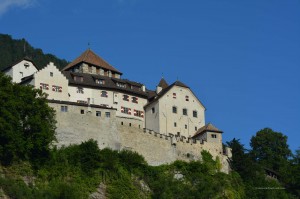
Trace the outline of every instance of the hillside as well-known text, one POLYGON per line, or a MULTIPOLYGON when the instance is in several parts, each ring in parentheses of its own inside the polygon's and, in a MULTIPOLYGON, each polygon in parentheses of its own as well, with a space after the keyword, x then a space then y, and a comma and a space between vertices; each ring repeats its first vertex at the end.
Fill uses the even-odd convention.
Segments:
POLYGON ((60 69, 67 65, 68 63, 66 60, 57 58, 55 55, 49 54, 44 54, 44 53, 42 49, 32 47, 24 38, 22 39, 13 39, 10 35, 4 34, 0 34, 0 71, 4 68, 11 65, 20 60, 26 56, 32 59, 39 69, 47 65, 50 61, 54 63, 60 69))

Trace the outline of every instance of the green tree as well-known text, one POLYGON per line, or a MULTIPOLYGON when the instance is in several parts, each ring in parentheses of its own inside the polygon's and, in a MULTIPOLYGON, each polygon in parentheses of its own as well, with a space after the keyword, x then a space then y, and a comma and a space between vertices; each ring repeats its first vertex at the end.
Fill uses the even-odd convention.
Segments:
POLYGON ((38 164, 47 159, 50 150, 49 148, 51 144, 55 139, 55 125, 56 123, 54 110, 48 106, 45 94, 38 89, 35 89, 31 86, 19 86, 21 85, 11 83, 11 79, 0 72, 0 105, 1 103, 0 112, 0 160, 2 164, 10 164, 15 160, 29 160, 38 164))
POLYGON ((264 128, 256 133, 256 135, 251 138, 251 140, 250 144, 252 148, 251 154, 253 155, 254 160, 263 166, 276 171, 279 171, 282 166, 287 163, 289 157, 291 157, 291 152, 287 143, 287 136, 286 136, 279 132, 276 132, 269 128, 264 128))

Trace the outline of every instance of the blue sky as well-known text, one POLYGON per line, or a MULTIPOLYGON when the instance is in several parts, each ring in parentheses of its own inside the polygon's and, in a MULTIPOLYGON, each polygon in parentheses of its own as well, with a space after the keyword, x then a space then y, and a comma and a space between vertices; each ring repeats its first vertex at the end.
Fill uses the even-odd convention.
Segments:
POLYGON ((224 131, 223 137, 225 142, 238 137, 247 148, 251 137, 262 128, 269 127, 288 136, 288 143, 292 150, 298 149, 300 144, 300 0, 253 0, 249 1, 233 0, 191 0, 187 1, 171 0, 80 0, 76 1, 58 0, 0 0, 0 33, 9 34, 18 39, 25 38, 35 47, 43 49, 43 51, 71 61, 87 49, 89 43, 92 50, 98 54, 118 69, 124 73, 123 77, 132 80, 144 83, 149 89, 154 89, 162 76, 170 83, 178 79, 188 85, 206 106, 206 122, 210 122, 224 131))

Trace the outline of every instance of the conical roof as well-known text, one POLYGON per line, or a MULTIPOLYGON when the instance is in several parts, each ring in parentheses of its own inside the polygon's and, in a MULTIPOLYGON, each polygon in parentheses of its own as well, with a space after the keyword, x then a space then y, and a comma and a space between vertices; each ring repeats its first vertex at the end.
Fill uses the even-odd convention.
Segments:
POLYGON ((122 74, 121 72, 116 69, 99 56, 92 51, 93 50, 88 49, 64 68, 63 67, 63 71, 69 70, 71 68, 80 63, 87 63, 96 66, 112 71, 116 72, 120 74, 122 74))
POLYGON ((158 87, 161 87, 163 89, 167 88, 169 86, 167 82, 166 82, 164 78, 161 78, 160 83, 159 81, 158 87))

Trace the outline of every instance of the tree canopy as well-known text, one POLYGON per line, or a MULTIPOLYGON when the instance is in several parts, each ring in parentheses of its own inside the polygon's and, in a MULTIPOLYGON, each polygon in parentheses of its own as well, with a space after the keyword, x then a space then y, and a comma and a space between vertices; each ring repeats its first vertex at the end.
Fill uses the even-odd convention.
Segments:
POLYGON ((51 143, 55 140, 55 125, 56 123, 54 110, 48 106, 45 94, 39 89, 35 89, 31 86, 22 86, 17 84, 11 83, 11 79, 0 72, 0 153, 0 160, 2 164, 10 164, 15 160, 24 160, 41 161, 47 157, 51 143))

